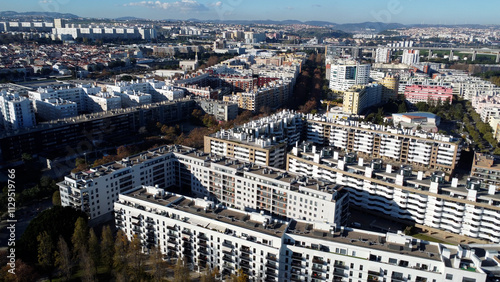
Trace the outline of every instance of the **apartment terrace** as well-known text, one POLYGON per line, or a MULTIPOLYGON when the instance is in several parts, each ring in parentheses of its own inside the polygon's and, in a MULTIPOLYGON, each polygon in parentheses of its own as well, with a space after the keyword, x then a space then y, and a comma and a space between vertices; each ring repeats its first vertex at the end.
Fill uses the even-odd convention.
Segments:
MULTIPOLYGON (((313 224, 293 221, 295 222, 290 223, 287 233, 317 239, 329 241, 343 244, 356 246, 373 249, 422 258, 438 261, 441 261, 441 254, 439 246, 436 244, 427 244, 419 240, 411 238, 404 244, 400 244, 386 241, 387 237, 373 232, 358 232, 347 228, 342 230, 333 232, 329 231, 314 229, 313 224), (416 244, 411 244, 415 241, 416 244)), ((319 246, 319 251, 330 252, 334 252, 325 246, 319 246)), ((371 260, 370 257, 357 257, 361 259, 371 260)))

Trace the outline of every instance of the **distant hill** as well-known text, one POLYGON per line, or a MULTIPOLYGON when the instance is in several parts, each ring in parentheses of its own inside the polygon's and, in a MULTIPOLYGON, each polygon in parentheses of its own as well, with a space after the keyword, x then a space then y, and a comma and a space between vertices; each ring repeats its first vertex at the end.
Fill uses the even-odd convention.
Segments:
POLYGON ((125 21, 140 20, 144 20, 146 19, 130 16, 125 16, 123 17, 115 18, 115 20, 121 21, 125 21))
POLYGON ((0 17, 11 18, 68 18, 66 19, 73 18, 79 18, 79 16, 69 13, 47 12, 23 12, 19 13, 14 11, 0 11, 0 17))

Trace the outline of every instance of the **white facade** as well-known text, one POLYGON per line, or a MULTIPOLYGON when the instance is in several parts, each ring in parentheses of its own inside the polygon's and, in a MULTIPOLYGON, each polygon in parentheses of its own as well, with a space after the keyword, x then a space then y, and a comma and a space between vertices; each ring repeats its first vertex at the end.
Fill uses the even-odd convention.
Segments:
POLYGON ((403 52, 402 61, 400 61, 404 64, 411 66, 420 62, 420 50, 404 50, 403 52))
POLYGON ((184 96, 184 91, 183 89, 175 88, 172 86, 164 86, 160 89, 157 89, 158 93, 163 96, 170 101, 183 98, 184 96))
POLYGON ((37 113, 41 117, 46 120, 54 120, 59 119, 76 116, 78 115, 78 108, 76 103, 66 100, 59 98, 54 98, 50 99, 38 100, 33 101, 34 103, 35 109, 37 113))
POLYGON ((244 212, 216 204, 208 200, 191 198, 169 193, 154 187, 140 187, 123 192, 114 206, 116 226, 125 232, 130 240, 137 233, 146 249, 159 246, 166 259, 184 259, 193 271, 218 268, 224 278, 240 269, 249 276, 249 281, 338 281, 361 280, 424 281, 486 281, 488 267, 483 267, 483 261, 492 260, 498 253, 500 247, 493 245, 462 245, 456 246, 431 243, 400 234, 388 233, 384 234, 341 227, 326 223, 297 220, 284 221, 257 213, 244 212), (476 252, 485 255, 480 257, 476 252))
POLYGON ((105 92, 101 92, 94 95, 88 95, 86 101, 88 111, 89 110, 92 112, 108 111, 116 109, 122 109, 122 101, 120 96, 116 96, 110 93, 105 92))
POLYGON ((144 105, 153 103, 152 95, 146 93, 127 90, 129 91, 124 91, 123 93, 119 92, 113 92, 113 95, 121 97, 122 105, 124 107, 131 107, 144 105))
POLYGON ((300 179, 283 171, 255 166, 232 159, 214 158, 190 148, 175 146, 170 147, 162 147, 119 161, 93 168, 86 172, 73 173, 58 184, 60 188, 62 205, 74 207, 88 213, 91 219, 110 214, 113 204, 119 193, 143 185, 158 185, 163 188, 176 186, 185 191, 189 190, 196 196, 209 199, 233 208, 244 210, 262 211, 283 218, 301 218, 305 220, 327 222, 334 224, 343 224, 346 219, 347 192, 341 187, 327 183, 300 179))
MULTIPOLYGON (((288 155, 287 166, 289 171, 316 179, 321 179, 346 186, 350 193, 350 203, 365 209, 373 210, 400 219, 415 221, 416 223, 458 234, 490 241, 494 243, 500 243, 500 204, 499 195, 493 190, 478 190, 462 183, 455 179, 448 183, 444 181, 444 173, 437 172, 429 177, 424 175, 424 171, 418 171, 415 175, 409 167, 403 167, 399 170, 394 170, 389 163, 383 169, 381 160, 370 163, 364 163, 363 159, 356 159, 356 155, 350 154, 343 157, 337 152, 331 150, 312 152, 307 147, 293 149, 293 155, 288 155)), ((414 161, 426 161, 420 154, 430 150, 429 146, 423 143, 413 145, 409 150, 419 152, 414 161)))
POLYGON ((346 91, 351 87, 355 85, 364 85, 369 83, 370 69, 372 65, 366 64, 361 64, 354 62, 340 63, 332 64, 330 72, 330 89, 337 91, 346 91))
POLYGON ((307 140, 320 145, 331 146, 336 149, 351 152, 358 152, 376 158, 386 158, 401 163, 405 163, 423 169, 438 169, 450 173, 452 173, 460 158, 461 144, 458 140, 448 136, 417 131, 407 130, 403 130, 392 127, 354 121, 344 121, 334 120, 321 116, 310 116, 307 120, 307 140), (410 150, 415 146, 420 146, 420 144, 426 144, 428 150, 416 152, 410 150), (408 146, 409 150, 404 150, 408 146))
POLYGON ((375 63, 382 63, 387 64, 385 63, 390 63, 391 57, 391 49, 387 48, 377 48, 376 50, 375 63))
POLYGON ((30 100, 24 97, 20 96, 16 93, 10 93, 3 90, 0 94, 0 117, 2 121, 4 129, 8 131, 12 130, 16 130, 29 127, 32 127, 36 125, 34 110, 33 106, 30 100))

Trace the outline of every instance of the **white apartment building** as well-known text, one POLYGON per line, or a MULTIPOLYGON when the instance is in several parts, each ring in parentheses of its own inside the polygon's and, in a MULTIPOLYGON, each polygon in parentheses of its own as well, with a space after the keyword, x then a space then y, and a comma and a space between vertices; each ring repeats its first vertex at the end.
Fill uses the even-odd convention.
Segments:
MULTIPOLYGON (((473 182, 461 183, 455 178, 450 182, 445 181, 445 173, 436 171, 429 175, 422 170, 414 173, 409 165, 398 168, 388 164, 384 168, 382 159, 357 158, 356 154, 349 153, 342 156, 339 152, 329 149, 318 150, 314 147, 303 146, 294 148, 287 158, 287 170, 305 176, 346 186, 350 193, 350 203, 354 205, 392 217, 415 222, 419 224, 474 238, 478 238, 500 244, 500 195, 496 190, 496 185, 483 190, 473 182)), ((413 149, 420 152, 429 151, 424 142, 413 149)))
POLYGON ((238 104, 234 103, 225 102, 216 100, 203 99, 198 101, 198 105, 202 108, 204 112, 214 115, 217 120, 222 121, 228 121, 232 120, 236 118, 238 114, 238 104))
POLYGON ((250 281, 397 281, 485 281, 488 274, 499 269, 498 262, 494 259, 500 250, 499 245, 446 245, 428 242, 400 234, 388 233, 384 234, 353 229, 322 222, 310 222, 299 220, 286 221, 258 213, 236 210, 209 200, 192 198, 169 193, 154 187, 140 187, 122 192, 114 206, 116 226, 127 234, 128 238, 138 235, 146 249, 159 246, 166 259, 185 259, 193 271, 218 268, 224 278, 240 269, 249 276, 250 281))
POLYGON ((303 129, 303 125, 302 114, 288 111, 283 111, 274 115, 250 122, 241 126, 226 130, 222 130, 211 135, 205 137, 204 151, 207 153, 213 153, 219 155, 238 159, 243 161, 280 168, 285 166, 286 147, 294 144, 300 141, 303 129))
POLYGON ((78 113, 81 113, 87 111, 87 96, 95 94, 101 92, 101 87, 97 87, 91 84, 82 84, 72 85, 66 84, 58 87, 54 87, 50 86, 44 88, 40 87, 35 91, 28 91, 28 96, 30 100, 35 101, 41 101, 47 99, 53 99, 58 98, 63 100, 72 102, 76 103, 78 113))
POLYGON ((20 96, 16 93, 12 93, 5 91, 0 91, 0 118, 2 122, 3 128, 8 131, 21 129, 23 128, 32 127, 36 125, 34 110, 33 106, 30 100, 25 97, 20 96))
POLYGON ((353 121, 336 120, 328 118, 324 116, 313 116, 309 115, 307 121, 307 140, 316 144, 330 146, 338 150, 356 153, 374 158, 380 158, 395 162, 407 164, 420 169, 438 169, 451 174, 460 159, 461 145, 460 141, 449 136, 409 130, 403 130, 391 127, 353 121))
POLYGON ((180 99, 184 97, 184 91, 183 89, 175 88, 172 86, 164 86, 156 90, 157 92, 164 97, 165 100, 173 101, 174 100, 180 99))
POLYGON ((401 60, 402 63, 410 66, 420 63, 420 50, 403 50, 402 61, 401 60))
POLYGON ((34 106, 37 113, 40 117, 46 120, 53 120, 77 116, 78 114, 78 107, 76 103, 68 100, 64 100, 60 98, 50 98, 52 99, 37 100, 33 101, 34 106))
POLYGON ((414 281, 418 282, 427 281, 486 281, 488 270, 480 268, 483 262, 475 252, 482 253, 491 260, 499 249, 498 245, 461 245, 457 246, 432 243, 399 234, 389 233, 385 234, 345 228, 335 228, 329 225, 296 221, 289 224, 287 231, 284 235, 280 258, 280 266, 283 260, 290 266, 283 276, 284 281, 414 281))
POLYGON ((123 108, 124 107, 132 107, 150 104, 153 102, 152 95, 150 94, 145 93, 136 91, 132 91, 128 90, 122 93, 120 92, 113 92, 113 95, 121 98, 123 108))
POLYGON ((370 64, 360 64, 359 62, 349 61, 344 62, 339 60, 338 62, 331 64, 330 75, 330 82, 329 87, 334 91, 345 91, 351 87, 355 85, 364 85, 369 83, 370 70, 371 66, 370 64))
POLYGON ((207 198, 218 203, 241 210, 261 211, 282 218, 300 218, 304 220, 327 222, 334 224, 345 224, 347 212, 347 194, 343 187, 300 177, 276 169, 258 166, 238 161, 234 159, 218 158, 189 148, 178 146, 165 146, 118 161, 93 168, 85 172, 73 173, 58 184, 60 188, 62 205, 80 209, 88 214, 91 220, 110 216, 113 204, 121 192, 143 185, 157 185, 163 188, 176 186, 186 193, 190 192, 198 197, 207 198))
POLYGON ((88 95, 86 98, 86 105, 88 110, 92 112, 110 111, 116 109, 122 109, 122 100, 120 96, 115 96, 114 94, 106 92, 102 92, 94 95, 88 95))
POLYGON ((392 55, 391 49, 387 48, 378 48, 376 49, 375 58, 375 63, 381 63, 385 64, 390 63, 391 59, 391 53, 392 55))

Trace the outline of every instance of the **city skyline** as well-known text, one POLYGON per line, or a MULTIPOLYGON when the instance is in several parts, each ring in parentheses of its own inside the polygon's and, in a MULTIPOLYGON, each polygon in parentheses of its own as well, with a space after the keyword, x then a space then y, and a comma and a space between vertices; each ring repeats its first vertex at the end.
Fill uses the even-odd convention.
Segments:
POLYGON ((328 1, 320 0, 304 2, 295 1, 267 1, 257 0, 250 3, 240 0, 198 0, 152 1, 120 0, 106 2, 93 0, 88 0, 84 6, 67 0, 27 0, 29 1, 3 3, 3 10, 21 12, 40 11, 49 12, 70 13, 84 17, 106 18, 133 17, 158 20, 167 19, 184 20, 188 19, 213 20, 274 20, 325 21, 336 23, 376 22, 410 24, 442 24, 446 25, 463 24, 499 24, 495 14, 496 9, 484 9, 488 6, 495 7, 494 1, 484 1, 483 5, 470 6, 467 1, 441 1, 426 5, 422 4, 418 5, 412 1, 389 0, 385 1, 376 1, 360 0, 358 4, 354 5, 341 1, 328 1))

